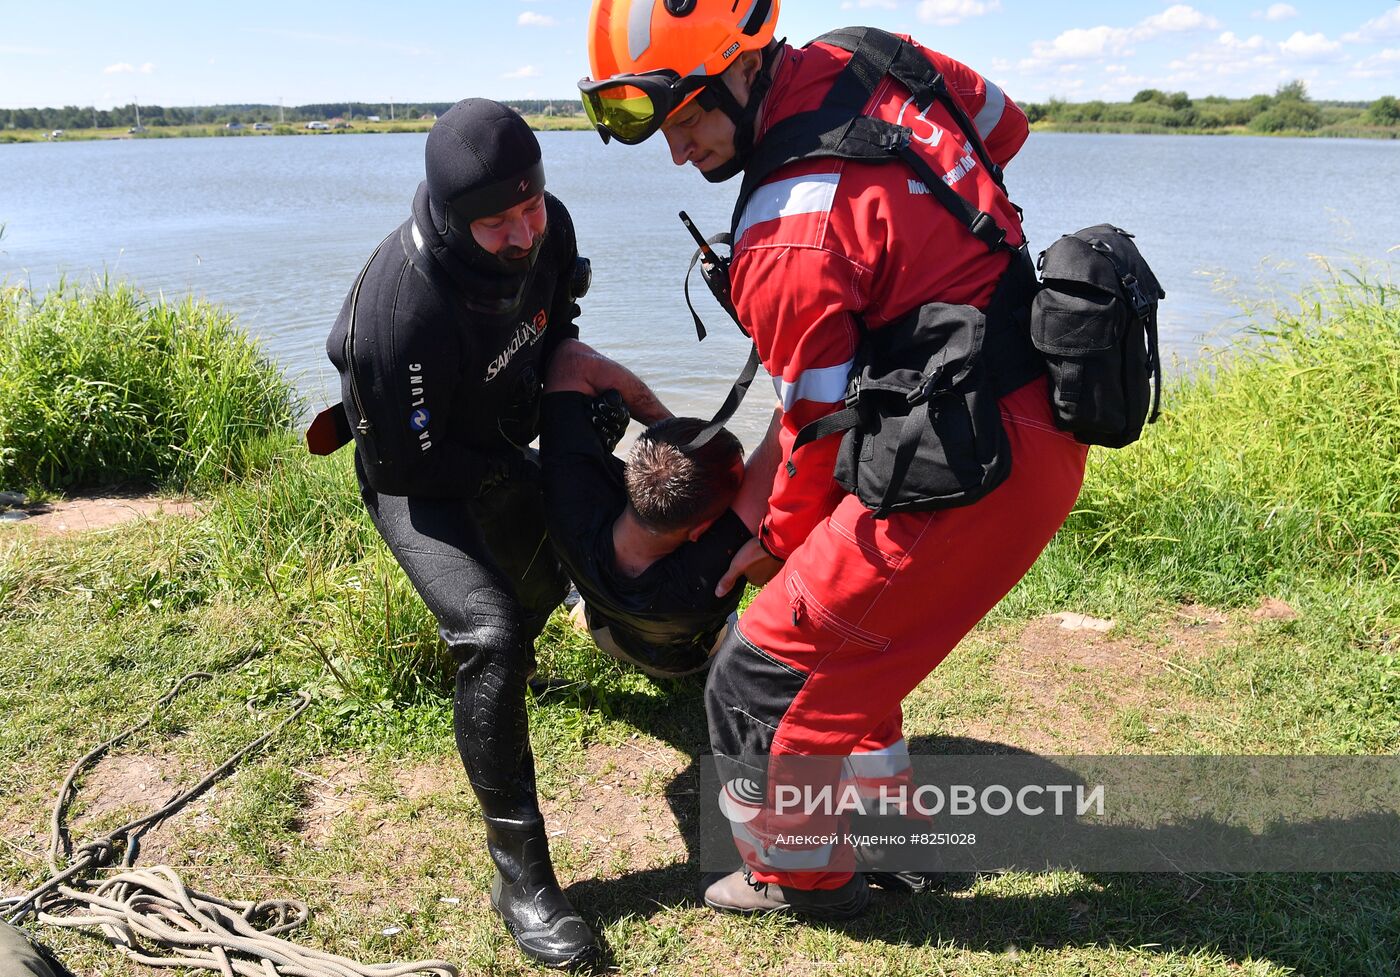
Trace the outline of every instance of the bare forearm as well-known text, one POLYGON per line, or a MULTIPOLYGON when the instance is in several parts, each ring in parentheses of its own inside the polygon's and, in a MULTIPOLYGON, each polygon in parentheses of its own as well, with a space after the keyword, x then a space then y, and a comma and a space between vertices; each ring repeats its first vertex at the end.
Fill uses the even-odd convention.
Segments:
POLYGON ((617 390, 622 396, 632 417, 644 425, 649 426, 673 416, 644 382, 627 368, 580 341, 570 340, 562 344, 552 363, 546 385, 546 392, 575 391, 598 396, 609 390, 617 390))

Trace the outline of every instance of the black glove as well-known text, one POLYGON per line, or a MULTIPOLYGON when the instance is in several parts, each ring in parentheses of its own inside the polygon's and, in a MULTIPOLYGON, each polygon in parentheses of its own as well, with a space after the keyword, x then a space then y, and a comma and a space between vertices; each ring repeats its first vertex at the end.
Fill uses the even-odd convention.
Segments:
POLYGON ((623 397, 618 390, 610 390, 592 400, 590 417, 596 434, 607 452, 613 452, 626 431, 631 419, 623 397))

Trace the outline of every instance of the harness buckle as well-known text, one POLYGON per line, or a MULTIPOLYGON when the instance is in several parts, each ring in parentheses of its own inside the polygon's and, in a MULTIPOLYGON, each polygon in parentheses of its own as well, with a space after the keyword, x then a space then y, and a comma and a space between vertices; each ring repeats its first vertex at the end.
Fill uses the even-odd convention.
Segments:
POLYGON ((1005 243, 1007 236, 1007 231, 999 225, 991 215, 985 212, 980 212, 973 222, 970 228, 974 236, 992 248, 999 248, 1005 243))
POLYGON ((943 375, 941 367, 930 374, 923 375, 918 386, 910 390, 906 395, 906 399, 910 407, 916 407, 933 399, 935 394, 934 388, 943 375))
POLYGON ((851 377, 849 382, 845 398, 845 407, 854 409, 860 406, 862 390, 859 373, 851 377))

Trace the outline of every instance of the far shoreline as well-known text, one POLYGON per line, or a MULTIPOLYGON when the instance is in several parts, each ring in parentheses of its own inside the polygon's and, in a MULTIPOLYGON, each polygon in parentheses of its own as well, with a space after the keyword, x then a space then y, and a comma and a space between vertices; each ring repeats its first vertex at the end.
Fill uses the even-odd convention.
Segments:
MULTIPOLYGON (((270 130, 254 130, 251 124, 232 130, 220 125, 153 126, 140 133, 132 133, 122 127, 70 130, 57 137, 42 129, 0 130, 0 144, 99 141, 122 141, 187 138, 238 138, 280 136, 334 136, 400 134, 426 134, 435 120, 392 121, 348 123, 345 127, 322 130, 307 129, 305 124, 274 124, 270 130)), ((1197 128, 1091 123, 1062 123, 1043 121, 1030 125, 1031 133, 1065 134, 1187 136, 1320 139, 1364 139, 1382 141, 1400 140, 1400 127, 1359 127, 1334 130, 1287 130, 1275 132, 1259 132, 1244 126, 1197 128)), ((525 116, 530 128, 537 132, 593 132, 594 128, 585 117, 525 116)))

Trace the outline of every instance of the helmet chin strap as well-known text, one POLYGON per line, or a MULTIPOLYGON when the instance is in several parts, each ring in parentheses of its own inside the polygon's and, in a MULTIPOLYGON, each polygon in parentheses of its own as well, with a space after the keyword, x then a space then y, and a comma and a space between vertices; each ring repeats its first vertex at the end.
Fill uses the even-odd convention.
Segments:
POLYGON ((741 105, 721 76, 705 88, 700 97, 702 103, 707 101, 727 115, 735 125, 735 156, 724 164, 701 175, 708 181, 716 184, 728 181, 743 171, 747 159, 754 149, 756 122, 764 100, 773 83, 771 68, 784 42, 780 41, 771 45, 763 54, 761 67, 751 87, 746 105, 741 105))

